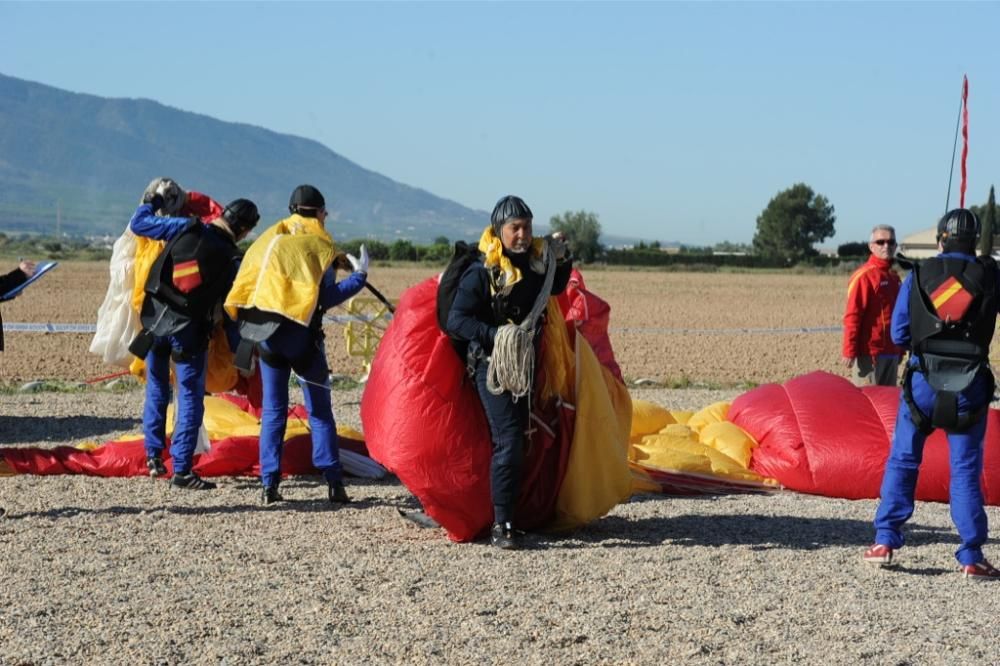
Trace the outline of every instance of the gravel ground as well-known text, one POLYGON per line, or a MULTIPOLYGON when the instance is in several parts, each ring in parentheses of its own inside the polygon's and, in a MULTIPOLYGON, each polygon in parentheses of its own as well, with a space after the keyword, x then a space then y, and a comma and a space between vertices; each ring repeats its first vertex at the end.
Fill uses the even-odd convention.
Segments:
MULTIPOLYGON (((875 502, 836 500, 792 494, 698 498, 636 497, 603 519, 570 534, 529 534, 524 551, 502 552, 483 544, 452 544, 437 529, 421 529, 399 518, 396 510, 417 507, 404 488, 394 481, 350 481, 354 504, 331 510, 319 479, 299 476, 283 484, 289 502, 265 509, 258 506, 255 479, 223 479, 215 493, 174 492, 164 481, 63 476, 0 478, 0 580, 0 664, 209 663, 606 663, 765 664, 784 663, 974 664, 1000 662, 997 584, 974 584, 960 578, 952 553, 957 544, 946 505, 920 503, 897 568, 882 570, 863 564, 859 555, 871 538, 875 502)), ((0 394, 0 446, 102 442, 140 427, 141 392, 0 394)), ((675 409, 696 409, 737 394, 731 391, 635 389, 632 394, 675 409)), ((336 392, 337 417, 357 426, 359 391, 336 392)), ((992 541, 987 552, 1000 558, 992 541)))

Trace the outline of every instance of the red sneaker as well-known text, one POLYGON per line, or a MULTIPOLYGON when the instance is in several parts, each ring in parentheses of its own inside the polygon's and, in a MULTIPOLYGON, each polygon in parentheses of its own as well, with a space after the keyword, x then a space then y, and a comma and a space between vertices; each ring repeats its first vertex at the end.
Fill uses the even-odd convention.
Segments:
POLYGON ((998 569, 985 560, 974 564, 961 566, 961 570, 965 578, 980 581, 996 580, 1000 578, 1000 569, 998 569))
POLYGON ((882 544, 874 544, 865 551, 863 557, 864 561, 882 566, 887 566, 891 564, 894 551, 892 548, 882 544))

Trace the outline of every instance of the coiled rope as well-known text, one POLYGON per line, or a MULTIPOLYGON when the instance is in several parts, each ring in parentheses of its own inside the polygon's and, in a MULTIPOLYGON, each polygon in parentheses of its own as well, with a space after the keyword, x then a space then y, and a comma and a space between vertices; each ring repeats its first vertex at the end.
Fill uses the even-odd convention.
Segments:
POLYGON ((498 329, 494 342, 494 348, 489 360, 486 382, 487 389, 495 396, 509 390, 515 401, 529 394, 532 388, 535 366, 535 357, 534 340, 536 325, 542 313, 546 308, 553 284, 556 261, 551 250, 546 250, 546 274, 542 287, 528 316, 519 324, 506 323, 498 329))

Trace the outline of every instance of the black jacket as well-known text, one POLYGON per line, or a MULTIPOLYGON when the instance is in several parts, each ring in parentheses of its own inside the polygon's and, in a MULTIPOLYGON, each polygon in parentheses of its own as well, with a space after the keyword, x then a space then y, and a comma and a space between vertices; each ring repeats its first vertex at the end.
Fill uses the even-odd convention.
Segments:
MULTIPOLYGON (((18 268, 7 274, 0 277, 0 295, 4 294, 27 281, 28 276, 18 268)), ((3 351, 4 347, 3 334, 2 317, 0 317, 0 351, 3 351)))
MULTIPOLYGON (((517 261, 520 257, 509 255, 521 271, 522 279, 514 285, 507 297, 497 301, 491 294, 489 271, 480 260, 470 265, 460 280, 448 318, 447 332, 455 338, 471 343, 476 343, 488 355, 492 353, 494 339, 499 326, 509 321, 519 325, 529 313, 544 282, 545 275, 536 273, 527 267, 526 261, 517 261)), ((556 267, 551 295, 555 296, 563 292, 567 285, 572 267, 572 261, 566 261, 556 267)), ((459 354, 464 357, 465 350, 459 349, 459 354)))

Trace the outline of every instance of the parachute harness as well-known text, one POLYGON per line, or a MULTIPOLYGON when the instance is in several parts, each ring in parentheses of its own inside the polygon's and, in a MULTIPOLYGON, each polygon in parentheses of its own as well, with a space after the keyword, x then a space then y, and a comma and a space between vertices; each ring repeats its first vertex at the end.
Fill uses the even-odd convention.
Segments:
POLYGON ((534 377, 535 363, 534 339, 536 325, 542 313, 546 308, 553 284, 556 263, 551 251, 546 251, 546 274, 542 287, 528 316, 519 324, 508 323, 500 326, 495 337, 493 352, 489 359, 486 381, 486 385, 491 394, 498 395, 507 390, 511 393, 515 402, 530 393, 534 377))

